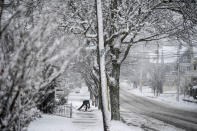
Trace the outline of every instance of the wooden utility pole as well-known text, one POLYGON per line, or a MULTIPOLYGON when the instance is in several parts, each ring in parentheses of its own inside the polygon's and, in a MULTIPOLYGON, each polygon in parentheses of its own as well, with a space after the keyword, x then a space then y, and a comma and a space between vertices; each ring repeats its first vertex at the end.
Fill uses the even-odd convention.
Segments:
MULTIPOLYGON (((193 50, 193 46, 191 40, 189 40, 189 49, 190 63, 189 72, 193 71, 193 57, 194 53, 193 50)), ((189 83, 193 82, 192 81, 192 76, 189 76, 189 83)))
POLYGON ((180 50, 181 46, 179 43, 177 50, 177 101, 179 101, 180 87, 180 50))
POLYGON ((101 0, 96 0, 97 8, 97 14, 98 30, 98 36, 99 46, 99 50, 100 70, 101 86, 102 105, 103 124, 104 130, 105 131, 110 131, 109 122, 110 122, 109 117, 108 102, 107 87, 107 83, 105 67, 105 52, 104 45, 103 28, 103 22, 102 11, 102 7, 101 0))
POLYGON ((18 125, 18 131, 21 131, 21 122, 20 117, 21 113, 20 115, 21 105, 21 91, 19 91, 18 102, 18 118, 19 116, 18 125))
POLYGON ((140 86, 140 91, 142 94, 142 90, 143 76, 143 67, 144 69, 143 64, 144 66, 143 62, 144 62, 142 59, 146 58, 145 57, 144 48, 144 44, 142 44, 142 48, 141 59, 141 63, 140 68, 141 68, 140 73, 140 84, 139 82, 140 86))
MULTIPOLYGON (((158 77, 159 72, 159 44, 157 42, 157 64, 156 68, 157 66, 156 71, 158 77)), ((157 97, 158 95, 158 84, 157 82, 156 90, 155 88, 156 94, 157 97)), ((156 78, 158 79, 160 78, 156 78)), ((158 80, 156 81, 158 82, 158 80)))

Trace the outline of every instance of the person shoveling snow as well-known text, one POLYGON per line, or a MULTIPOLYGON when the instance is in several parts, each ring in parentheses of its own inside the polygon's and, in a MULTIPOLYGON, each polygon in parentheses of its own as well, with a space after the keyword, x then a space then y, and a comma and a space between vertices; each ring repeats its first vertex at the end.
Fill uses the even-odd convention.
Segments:
POLYGON ((89 100, 84 100, 82 105, 77 109, 80 110, 85 106, 85 111, 88 111, 86 110, 90 108, 90 104, 89 100))

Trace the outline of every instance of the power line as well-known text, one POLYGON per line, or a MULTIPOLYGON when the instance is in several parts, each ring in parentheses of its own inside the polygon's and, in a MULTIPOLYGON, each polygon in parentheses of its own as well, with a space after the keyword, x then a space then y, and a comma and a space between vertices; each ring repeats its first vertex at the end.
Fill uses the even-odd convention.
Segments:
MULTIPOLYGON (((177 53, 168 53, 168 54, 166 54, 164 53, 164 57, 177 57, 183 55, 183 54, 179 55, 177 53)), ((145 54, 146 56, 148 55, 148 57, 156 57, 157 55, 155 54, 155 55, 152 55, 152 54, 151 55, 150 54, 145 54)), ((187 53, 189 56, 190 54, 197 55, 197 52, 194 53, 187 53)), ((136 57, 135 55, 137 55, 136 53, 135 55, 132 55, 132 57, 136 57)), ((139 56, 140 57, 140 55, 139 56)), ((138 57, 138 56, 137 57, 138 57)))

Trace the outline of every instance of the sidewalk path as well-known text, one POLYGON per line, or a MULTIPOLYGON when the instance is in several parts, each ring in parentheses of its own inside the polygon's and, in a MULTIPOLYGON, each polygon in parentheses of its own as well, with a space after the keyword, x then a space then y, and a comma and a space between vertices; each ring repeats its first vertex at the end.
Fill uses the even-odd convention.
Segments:
POLYGON ((80 131, 101 131, 103 130, 102 117, 101 112, 99 110, 95 109, 92 109, 88 111, 87 112, 74 110, 76 111, 73 112, 73 117, 72 122, 75 127, 76 128, 80 131))
POLYGON ((60 116, 43 114, 42 117, 32 122, 31 123, 27 130, 30 131, 102 131, 103 129, 102 119, 102 115, 100 111, 97 108, 93 107, 92 107, 86 112, 85 113, 83 108, 81 111, 76 110, 77 108, 81 106, 83 100, 88 99, 89 99, 89 95, 87 87, 82 87, 82 88, 78 94, 78 92, 74 92, 70 93, 69 98, 68 96, 69 102, 70 103, 72 103, 73 107, 73 111, 72 118, 68 118, 60 116))
MULTIPOLYGON (((72 118, 68 118, 60 116, 53 115, 49 115, 43 114, 42 117, 32 122, 31 123, 28 128, 27 131, 103 131, 103 128, 102 115, 101 111, 96 108, 91 106, 91 107, 86 113, 83 108, 81 111, 76 110, 81 106, 83 100, 88 99, 89 99, 89 94, 87 88, 82 88, 79 93, 78 91, 70 93, 70 94, 68 98, 70 104, 71 102, 73 106, 73 111, 72 118)), ((136 127, 130 126, 128 126, 119 121, 111 121, 111 131, 142 131, 141 129, 136 127)))
POLYGON ((94 111, 92 108, 91 112, 77 111, 76 109, 73 113, 73 118, 68 118, 60 116, 44 114, 43 113, 42 118, 40 118, 32 122, 31 123, 27 130, 28 131, 102 131, 103 129, 103 127, 101 113, 100 111, 95 109, 94 111))
POLYGON ((83 86, 79 92, 74 92, 70 93, 68 98, 69 102, 73 104, 73 115, 72 122, 76 129, 77 127, 78 131, 102 131, 103 129, 102 116, 101 111, 100 111, 96 108, 91 106, 91 107, 86 113, 83 108, 81 111, 76 110, 82 105, 83 100, 89 99, 89 95, 88 88, 83 86))

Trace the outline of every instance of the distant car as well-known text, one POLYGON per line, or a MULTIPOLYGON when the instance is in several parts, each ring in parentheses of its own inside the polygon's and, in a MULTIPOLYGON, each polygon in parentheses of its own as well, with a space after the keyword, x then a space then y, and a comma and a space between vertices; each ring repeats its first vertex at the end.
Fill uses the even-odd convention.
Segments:
POLYGON ((80 91, 78 90, 76 91, 74 92, 76 93, 80 93, 80 91))
POLYGON ((142 84, 145 86, 150 86, 150 82, 146 82, 142 84))
POLYGON ((189 91, 189 95, 193 97, 195 99, 197 99, 197 85, 193 86, 192 86, 189 91))
POLYGON ((56 89, 56 91, 65 91, 62 89, 56 89))

